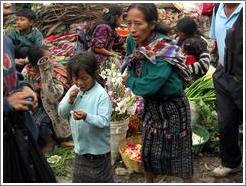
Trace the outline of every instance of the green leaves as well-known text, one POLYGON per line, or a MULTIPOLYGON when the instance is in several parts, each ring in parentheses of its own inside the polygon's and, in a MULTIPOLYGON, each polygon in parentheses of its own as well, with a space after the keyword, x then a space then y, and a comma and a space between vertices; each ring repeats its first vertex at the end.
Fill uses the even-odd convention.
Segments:
POLYGON ((214 69, 210 69, 206 75, 198 79, 191 84, 185 91, 185 93, 189 100, 194 102, 196 104, 201 117, 200 122, 201 125, 205 127, 209 131, 210 135, 210 140, 208 146, 210 148, 209 151, 217 153, 218 149, 218 143, 213 143, 217 140, 218 136, 218 132, 217 115, 215 109, 215 102, 216 96, 214 88, 212 76, 214 71, 214 69))
POLYGON ((70 172, 71 171, 67 170, 67 166, 64 164, 69 163, 66 161, 71 160, 73 160, 75 157, 75 153, 73 148, 69 148, 59 147, 58 148, 53 151, 53 152, 45 154, 45 156, 47 159, 53 156, 60 156, 60 157, 57 162, 56 160, 54 163, 50 163, 50 165, 56 176, 67 176, 70 172))

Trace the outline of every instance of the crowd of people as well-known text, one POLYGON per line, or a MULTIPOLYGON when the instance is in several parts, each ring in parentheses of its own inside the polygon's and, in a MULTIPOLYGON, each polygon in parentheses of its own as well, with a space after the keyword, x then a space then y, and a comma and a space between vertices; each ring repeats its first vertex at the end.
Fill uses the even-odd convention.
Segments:
MULTIPOLYGON (((170 28, 159 21, 157 7, 152 3, 134 3, 129 5, 125 13, 119 5, 114 4, 104 9, 102 17, 93 24, 89 30, 90 42, 87 50, 78 49, 66 66, 60 64, 55 61, 53 55, 43 41, 42 33, 33 26, 37 15, 30 9, 21 9, 16 12, 16 28, 9 32, 4 33, 3 40, 3 122, 3 182, 56 182, 56 178, 45 158, 44 153, 53 151, 56 146, 72 139, 74 144, 75 157, 73 178, 73 183, 114 183, 111 161, 110 146, 110 117, 112 113, 112 104, 105 85, 105 80, 100 76, 100 72, 108 67, 113 62, 126 71, 121 83, 132 90, 134 94, 143 98, 144 102, 144 109, 141 120, 143 124, 142 137, 142 147, 141 151, 145 182, 154 182, 155 175, 169 175, 182 177, 185 182, 191 182, 194 171, 192 145, 191 113, 188 99, 183 92, 185 87, 181 71, 185 69, 189 74, 191 82, 205 75, 211 64, 211 56, 206 39, 199 30, 196 22, 190 17, 184 17, 178 21, 174 30, 170 32, 170 28), (116 29, 125 20, 129 32, 126 39, 121 37, 117 34, 116 29), (125 58, 121 63, 114 51, 115 47, 122 47, 125 51, 125 58), (183 64, 181 69, 178 65, 172 64, 176 62, 183 64), (170 35, 175 31, 177 36, 170 35)), ((241 166, 242 156, 238 142, 239 132, 239 126, 243 120, 243 5, 239 3, 221 3, 214 6, 211 24, 210 37, 214 39, 217 45, 218 59, 213 79, 216 95, 216 107, 220 137, 221 165, 213 170, 213 176, 222 177, 239 170, 241 166)), ((3 9, 4 22, 11 13, 11 4, 5 3, 3 9)))

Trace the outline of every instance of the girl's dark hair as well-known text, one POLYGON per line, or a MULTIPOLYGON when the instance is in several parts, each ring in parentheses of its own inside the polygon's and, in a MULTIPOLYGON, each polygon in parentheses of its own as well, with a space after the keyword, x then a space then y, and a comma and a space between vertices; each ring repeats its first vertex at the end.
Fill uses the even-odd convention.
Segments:
POLYGON ((88 74, 94 79, 96 77, 97 65, 97 61, 94 54, 91 52, 81 52, 72 57, 70 61, 67 65, 68 79, 68 80, 72 85, 72 78, 73 76, 78 77, 80 70, 83 70, 88 74))
POLYGON ((191 38, 187 38, 183 43, 184 50, 187 54, 196 56, 196 58, 199 58, 202 53, 204 52, 208 52, 207 45, 206 41, 200 37, 189 37, 191 38))
POLYGON ((16 16, 22 16, 28 18, 30 20, 36 21, 37 19, 37 14, 36 16, 35 12, 28 8, 24 8, 22 9, 21 9, 16 12, 16 16))
POLYGON ((152 3, 133 3, 128 7, 127 12, 134 8, 135 8, 142 12, 146 21, 150 24, 155 24, 155 28, 154 31, 164 34, 166 34, 172 29, 167 25, 163 23, 159 22, 158 21, 158 14, 157 7, 152 3))
POLYGON ((16 48, 15 51, 15 57, 18 58, 22 58, 23 59, 27 57, 29 49, 31 48, 27 46, 23 46, 19 48, 16 48))
POLYGON ((36 67, 39 59, 43 57, 44 55, 44 51, 50 50, 49 49, 49 47, 45 45, 34 45, 30 47, 28 53, 27 58, 28 56, 28 60, 31 65, 31 66, 36 67))
POLYGON ((186 16, 188 17, 185 17, 179 20, 178 21, 176 25, 176 30, 185 34, 185 38, 187 38, 191 37, 195 35, 201 35, 200 31, 198 29, 197 23, 190 17, 186 16))
POLYGON ((122 15, 123 14, 123 10, 122 7, 121 7, 117 5, 112 5, 105 9, 106 11, 104 12, 102 16, 102 20, 106 22, 113 28, 115 28, 117 26, 116 23, 116 19, 122 15))

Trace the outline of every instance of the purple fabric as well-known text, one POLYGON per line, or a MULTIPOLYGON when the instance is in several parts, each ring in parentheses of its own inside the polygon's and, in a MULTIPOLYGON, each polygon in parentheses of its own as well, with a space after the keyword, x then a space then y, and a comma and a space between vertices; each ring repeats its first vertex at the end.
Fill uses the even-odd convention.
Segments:
MULTIPOLYGON (((108 50, 112 50, 112 46, 113 47, 116 34, 116 31, 112 29, 109 25, 102 23, 104 24, 99 24, 94 30, 92 35, 91 46, 92 49, 97 48, 104 48, 108 50)), ((100 54, 95 54, 97 61, 100 64, 104 62, 107 58, 108 57, 100 54)))

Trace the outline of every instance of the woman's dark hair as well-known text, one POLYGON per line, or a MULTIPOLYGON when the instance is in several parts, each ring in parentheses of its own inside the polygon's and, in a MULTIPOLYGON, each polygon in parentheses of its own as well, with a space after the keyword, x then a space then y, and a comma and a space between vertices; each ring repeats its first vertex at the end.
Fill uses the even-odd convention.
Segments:
POLYGON ((122 15, 123 14, 123 10, 122 7, 121 7, 117 5, 112 5, 107 8, 105 8, 105 10, 102 16, 102 20, 106 22, 113 28, 117 27, 116 23, 116 19, 122 15))
POLYGON ((16 16, 22 16, 28 18, 30 20, 36 21, 37 20, 37 16, 36 16, 35 12, 28 8, 24 8, 22 9, 21 9, 16 12, 16 16))
POLYGON ((197 35, 201 35, 201 34, 198 29, 197 23, 190 17, 186 16, 188 17, 181 18, 183 19, 178 20, 176 27, 176 30, 179 32, 181 32, 185 34, 185 38, 188 38, 193 36, 197 34, 197 35))
POLYGON ((95 29, 98 25, 105 23, 109 25, 112 29, 114 29, 119 25, 116 25, 116 19, 122 15, 123 14, 123 10, 120 6, 116 5, 112 5, 108 7, 110 8, 105 8, 101 19, 95 21, 89 24, 87 24, 86 29, 86 33, 88 36, 92 36, 95 29))
POLYGON ((127 12, 134 8, 135 8, 142 12, 146 21, 150 24, 155 24, 155 28, 154 31, 164 34, 166 34, 172 29, 167 25, 163 23, 159 22, 158 21, 158 14, 157 7, 152 3, 133 3, 128 7, 127 12))
POLYGON ((28 53, 27 58, 28 56, 28 60, 31 65, 31 66, 36 67, 39 59, 43 57, 44 55, 44 51, 50 50, 49 49, 49 47, 45 45, 34 45, 30 47, 28 53))
POLYGON ((81 52, 72 57, 69 63, 67 64, 68 80, 71 84, 72 80, 72 78, 73 76, 78 77, 80 70, 83 70, 88 74, 94 79, 96 77, 97 65, 97 61, 94 54, 91 52, 81 52))

